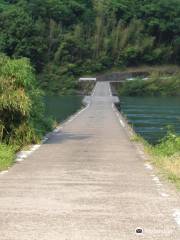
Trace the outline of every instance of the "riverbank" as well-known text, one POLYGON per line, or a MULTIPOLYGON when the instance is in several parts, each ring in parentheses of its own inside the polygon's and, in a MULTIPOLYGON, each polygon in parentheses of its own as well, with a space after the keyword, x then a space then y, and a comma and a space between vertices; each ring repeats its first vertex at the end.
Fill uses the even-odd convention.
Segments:
MULTIPOLYGON (((72 103, 66 99, 59 104, 60 98, 56 99, 52 99, 53 97, 45 99, 46 94, 39 86, 35 75, 35 71, 28 59, 23 58, 21 59, 14 59, 4 55, 5 54, 0 54, 0 63, 1 61, 0 70, 0 123, 0 171, 5 170, 11 166, 14 162, 16 157, 16 153, 29 146, 40 143, 44 135, 48 132, 52 131, 56 124, 56 122, 61 122, 79 109, 81 104, 80 96, 78 100, 76 96, 71 98, 72 103), (64 116, 60 116, 61 110, 62 108, 67 110, 64 116), (56 111, 56 114, 52 111, 56 111)), ((90 82, 89 84, 80 88, 80 91, 83 88, 90 92, 93 86, 90 82)))
MULTIPOLYGON (((149 161, 155 165, 159 171, 167 179, 171 182, 175 184, 178 189, 180 189, 180 138, 177 134, 172 131, 168 131, 167 135, 159 140, 153 144, 148 143, 146 140, 137 134, 137 128, 141 128, 140 123, 144 129, 153 125, 152 133, 156 134, 157 128, 157 124, 159 128, 165 128, 165 123, 160 127, 160 116, 158 115, 160 111, 158 108, 160 103, 160 99, 156 106, 152 107, 149 103, 146 105, 145 97, 150 99, 152 96, 155 100, 155 96, 163 96, 163 100, 167 96, 171 97, 180 95, 180 77, 179 72, 173 75, 166 75, 156 72, 151 74, 150 78, 146 80, 139 79, 131 81, 128 81, 121 85, 118 90, 118 95, 122 97, 123 96, 130 98, 131 97, 133 102, 129 103, 129 109, 126 110, 126 116, 133 126, 133 121, 135 121, 135 127, 136 133, 134 133, 134 137, 132 139, 141 143, 143 146, 145 153, 147 153, 149 157, 149 161), (140 98, 142 98, 141 102, 142 108, 134 107, 134 98, 138 96, 138 100, 140 103, 140 98), (138 113, 139 114, 135 113, 137 108, 138 113), (153 124, 149 121, 152 120, 153 124)), ((165 116, 165 111, 167 115, 167 111, 168 103, 163 108, 163 112, 162 116, 165 116)), ((179 121, 178 118, 179 111, 176 111, 176 121, 179 121)), ((177 110, 179 105, 177 103, 177 110)), ((172 117, 170 114, 168 118, 172 117)), ((171 125, 168 122, 167 125, 171 125)))
MULTIPOLYGON (((143 137, 138 134, 137 134, 132 125, 129 124, 128 121, 127 117, 121 112, 121 116, 122 116, 126 131, 128 133, 130 140, 134 142, 137 144, 135 144, 137 148, 144 152, 143 157, 147 161, 151 163, 155 166, 159 173, 161 175, 167 180, 176 186, 177 189, 180 190, 180 136, 178 136, 171 130, 168 131, 167 135, 163 138, 161 140, 158 144, 153 145, 147 142, 143 137)), ((118 111, 120 109, 116 106, 118 111)))
MULTIPOLYGON (((32 144, 24 145, 20 147, 15 145, 16 144, 7 144, 1 143, 0 146, 0 172, 6 170, 11 167, 11 166, 17 162, 21 161, 25 158, 32 152, 47 140, 50 133, 51 135, 53 128, 55 132, 60 126, 60 122, 62 125, 75 116, 76 116, 77 112, 81 110, 83 105, 82 101, 81 100, 81 106, 76 100, 74 107, 70 106, 72 107, 66 111, 63 115, 58 112, 54 113, 52 108, 56 107, 56 112, 58 108, 58 105, 52 106, 50 100, 48 103, 49 105, 47 106, 48 108, 51 106, 51 113, 50 117, 51 116, 54 120, 56 117, 56 120, 49 131, 44 132, 44 136, 38 138, 36 142, 32 142, 32 144)), ((60 102, 61 108, 64 104, 64 102, 63 101, 61 104, 60 102)), ((54 104, 58 102, 53 100, 53 104, 54 104)), ((69 104, 65 104, 69 107, 70 107, 69 104)), ((62 113, 62 108, 61 111, 62 113)), ((48 113, 47 111, 46 114, 48 113)))
POLYGON ((148 156, 148 161, 149 161, 158 169, 159 173, 163 175, 165 178, 176 186, 179 191, 180 189, 180 136, 176 136, 176 135, 170 132, 169 132, 167 136, 163 139, 162 139, 160 143, 156 145, 151 145, 141 137, 135 133, 133 137, 132 136, 132 141, 139 142, 142 146, 146 155, 148 156))
POLYGON ((137 77, 132 81, 127 81, 125 82, 120 86, 118 90, 118 94, 124 96, 180 96, 180 74, 179 72, 172 74, 166 74, 159 71, 152 72, 148 78, 137 77))
POLYGON ((165 75, 174 74, 180 73, 180 66, 178 65, 172 65, 168 64, 170 65, 143 65, 128 67, 118 67, 120 68, 115 67, 111 68, 96 74, 95 76, 98 78, 104 75, 109 75, 113 73, 120 73, 124 75, 128 75, 130 74, 137 77, 138 76, 144 76, 142 75, 148 76, 155 72, 159 72, 161 74, 167 74, 165 75))
POLYGON ((32 144, 38 143, 42 137, 46 132, 51 130, 53 126, 53 120, 48 117, 45 117, 45 111, 43 101, 43 91, 39 88, 36 80, 34 68, 31 65, 29 60, 25 58, 17 59, 10 58, 4 54, 0 54, 0 121, 0 170, 6 169, 13 164, 15 157, 15 153, 17 152, 25 146, 32 144))
MULTIPOLYGON (((84 105, 82 96, 46 96, 45 98, 44 96, 45 113, 45 117, 49 118, 50 117, 54 120, 54 124, 53 124, 51 129, 55 131, 69 120, 74 117, 75 117, 78 112, 81 111, 84 105)), ((52 134, 52 131, 47 130, 42 137, 37 140, 38 141, 31 143, 33 144, 24 145, 21 147, 16 146, 13 144, 0 144, 0 172, 6 170, 10 167, 15 163, 24 160, 24 158, 28 157, 34 150, 38 149, 40 145, 44 143, 48 138, 48 136, 52 134)))
MULTIPOLYGON (((30 151, 33 146, 37 144, 38 146, 43 140, 43 136, 54 129, 58 124, 62 123, 75 114, 78 110, 82 108, 83 104, 83 95, 91 95, 92 91, 94 87, 95 83, 90 81, 88 82, 79 83, 78 87, 76 91, 75 95, 67 96, 66 95, 62 96, 52 96, 54 95, 49 96, 45 94, 39 96, 38 106, 41 105, 40 114, 41 119, 37 119, 40 121, 36 125, 36 130, 33 140, 31 137, 31 132, 28 132, 27 129, 22 129, 22 133, 18 137, 14 137, 12 142, 5 139, 0 144, 0 171, 6 170, 13 165, 16 161, 17 152, 24 152, 23 156, 30 151)), ((33 109, 37 108, 31 98, 31 108, 33 109)), ((2 137, 4 127, 1 130, 1 121, 0 124, 0 137, 2 137)), ((17 108, 21 107, 20 102, 17 108)), ((14 129, 17 124, 14 123, 14 129)), ((21 121, 19 124, 21 128, 21 121)))

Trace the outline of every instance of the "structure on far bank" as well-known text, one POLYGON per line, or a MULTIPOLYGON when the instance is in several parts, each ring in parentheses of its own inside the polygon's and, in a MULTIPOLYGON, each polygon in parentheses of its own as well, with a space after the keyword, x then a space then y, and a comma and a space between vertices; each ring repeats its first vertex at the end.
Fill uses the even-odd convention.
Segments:
POLYGON ((79 81, 96 81, 98 79, 90 77, 85 77, 87 78, 79 78, 79 81))

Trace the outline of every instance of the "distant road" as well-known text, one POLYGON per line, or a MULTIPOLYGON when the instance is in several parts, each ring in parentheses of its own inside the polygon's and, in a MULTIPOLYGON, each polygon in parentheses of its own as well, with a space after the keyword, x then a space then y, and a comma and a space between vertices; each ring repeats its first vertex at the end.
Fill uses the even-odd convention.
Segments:
POLYGON ((134 144, 130 141, 123 118, 115 112, 113 104, 114 99, 111 95, 110 87, 108 82, 98 82, 92 96, 88 98, 89 104, 86 109, 68 121, 58 130, 53 132, 48 141, 44 144, 26 160, 13 166, 8 173, 0 176, 0 240, 134 240, 138 239, 153 240, 180 240, 180 203, 179 196, 165 183, 158 178, 151 165, 145 163, 143 151, 137 149, 134 144), (140 233, 143 229, 143 234, 135 234, 136 228, 140 233))

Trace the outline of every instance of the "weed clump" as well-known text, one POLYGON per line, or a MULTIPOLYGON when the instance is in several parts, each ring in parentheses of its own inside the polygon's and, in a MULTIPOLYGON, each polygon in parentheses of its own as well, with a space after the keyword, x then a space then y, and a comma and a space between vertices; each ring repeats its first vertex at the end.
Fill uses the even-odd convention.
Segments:
POLYGON ((145 141, 145 140, 138 136, 133 139, 135 141, 139 141, 144 144, 145 149, 149 154, 150 155, 150 159, 154 165, 156 165, 160 170, 166 177, 168 179, 172 182, 180 189, 180 136, 174 135, 176 134, 172 131, 168 131, 167 135, 157 144, 155 145, 151 145, 145 141))
POLYGON ((0 144, 0 171, 7 169, 10 165, 12 165, 14 161, 15 151, 13 147, 11 146, 6 145, 4 144, 0 144))

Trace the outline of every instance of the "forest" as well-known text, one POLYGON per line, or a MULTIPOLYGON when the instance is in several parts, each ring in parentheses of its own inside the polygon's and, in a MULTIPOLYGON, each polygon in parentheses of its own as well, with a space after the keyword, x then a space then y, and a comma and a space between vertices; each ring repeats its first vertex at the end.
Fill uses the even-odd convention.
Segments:
POLYGON ((29 59, 36 72, 39 86, 47 91, 59 94, 70 93, 76 88, 76 81, 77 77, 83 74, 88 74, 100 72, 114 67, 133 66, 143 64, 162 64, 169 63, 180 64, 180 4, 179 0, 174 0, 170 1, 166 0, 94 0, 24 0, 0 0, 0 51, 12 58, 18 58, 25 57, 29 59))
POLYGON ((0 153, 5 152, 10 155, 19 148, 27 144, 37 142, 47 130, 51 129, 53 120, 44 118, 44 107, 42 102, 43 92, 51 94, 71 94, 76 90, 78 77, 82 75, 88 75, 104 71, 108 69, 142 65, 173 64, 180 64, 180 4, 179 0, 74 0, 0 0, 0 141, 0 153))

